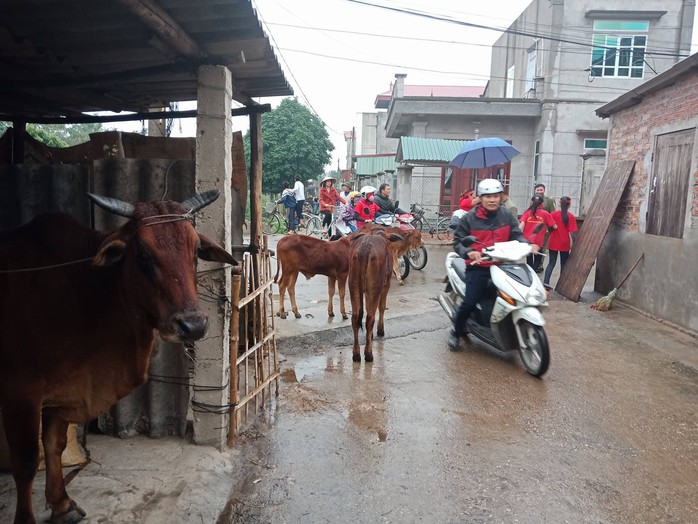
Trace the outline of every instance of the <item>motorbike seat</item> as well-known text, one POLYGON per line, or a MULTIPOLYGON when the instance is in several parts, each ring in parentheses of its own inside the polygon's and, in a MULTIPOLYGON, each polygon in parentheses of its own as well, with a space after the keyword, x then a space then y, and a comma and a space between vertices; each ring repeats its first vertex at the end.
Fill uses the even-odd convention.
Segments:
POLYGON ((466 267, 465 260, 461 258, 453 259, 452 266, 459 278, 463 281, 465 281, 465 277, 466 267))

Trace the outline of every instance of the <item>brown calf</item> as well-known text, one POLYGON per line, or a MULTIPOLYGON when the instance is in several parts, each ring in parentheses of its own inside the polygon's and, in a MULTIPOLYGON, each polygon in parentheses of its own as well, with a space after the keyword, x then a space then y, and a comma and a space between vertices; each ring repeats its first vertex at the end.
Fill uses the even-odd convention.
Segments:
POLYGON ((400 275, 398 257, 405 255, 410 250, 419 248, 423 243, 420 230, 412 229, 404 230, 398 227, 386 227, 379 224, 371 223, 366 223, 362 231, 372 235, 377 231, 381 231, 388 235, 397 235, 401 237, 401 241, 393 242, 389 242, 389 246, 391 253, 393 264, 393 271, 400 286, 405 284, 400 275))
POLYGON ((373 362, 372 346, 376 309, 379 313, 377 336, 384 336, 384 315, 387 297, 390 286, 391 270, 391 253, 390 244, 399 243, 403 241, 402 237, 395 235, 386 236, 383 231, 377 231, 370 235, 360 233, 352 237, 351 242, 354 244, 349 263, 349 284, 352 309, 352 325, 354 337, 353 350, 353 362, 361 362, 360 349, 358 339, 358 330, 362 326, 364 311, 366 312, 366 341, 364 349, 364 358, 366 362, 373 362))
POLYGON ((348 318, 345 308, 345 290, 349 266, 349 259, 351 248, 349 238, 345 237, 330 242, 303 235, 290 235, 282 238, 277 245, 277 271, 274 281, 278 283, 279 289, 279 308, 277 315, 286 319, 287 314, 284 308, 285 293, 288 288, 292 310, 296 318, 301 318, 295 299, 295 286, 299 271, 308 279, 318 274, 328 276, 328 315, 334 318, 333 301, 336 281, 339 291, 340 310, 343 320, 348 318))

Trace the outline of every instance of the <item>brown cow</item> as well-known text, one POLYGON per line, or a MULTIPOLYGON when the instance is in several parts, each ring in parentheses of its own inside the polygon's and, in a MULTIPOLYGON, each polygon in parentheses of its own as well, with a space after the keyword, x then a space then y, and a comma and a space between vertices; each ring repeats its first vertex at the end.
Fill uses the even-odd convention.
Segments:
POLYGON ((387 237, 383 231, 376 231, 369 235, 362 233, 352 236, 351 241, 354 245, 349 264, 349 284, 352 309, 352 327, 354 336, 353 351, 353 362, 361 362, 360 349, 358 339, 358 331, 362 326, 364 311, 366 312, 366 340, 364 350, 364 358, 366 362, 373 362, 372 346, 376 309, 379 313, 377 336, 384 336, 384 315, 391 277, 391 251, 389 244, 403 242, 402 237, 392 234, 387 237))
POLYGON ((400 275, 398 257, 405 255, 409 250, 420 248, 423 244, 421 233, 418 229, 408 229, 404 230, 398 227, 387 227, 379 224, 371 223, 366 223, 362 231, 371 234, 376 231, 382 231, 389 235, 398 235, 404 240, 400 242, 390 242, 389 245, 393 262, 393 271, 400 286, 405 284, 400 275))
POLYGON ((345 290, 349 266, 349 259, 351 247, 348 236, 330 242, 303 235, 291 235, 281 238, 277 245, 277 271, 274 281, 278 283, 279 289, 279 308, 277 315, 286 319, 287 314, 284 308, 285 293, 288 288, 292 310, 296 318, 301 318, 295 299, 295 285, 300 271, 308 279, 318 274, 328 276, 328 315, 334 318, 333 301, 336 281, 339 291, 340 310, 343 320, 348 318, 345 308, 345 290))
POLYGON ((191 214, 216 200, 219 191, 209 191, 180 203, 170 201, 132 204, 90 194, 94 204, 131 220, 121 227, 107 232, 94 231, 64 214, 44 215, 19 228, 0 233, 0 407, 12 460, 12 472, 17 488, 15 523, 34 523, 31 494, 38 461, 39 424, 41 419, 46 466, 46 500, 52 511, 52 523, 79 522, 86 514, 66 493, 61 466, 68 424, 89 422, 145 381, 157 329, 164 340, 171 342, 195 341, 205 335, 208 319, 198 304, 195 268, 197 257, 206 260, 238 264, 229 253, 196 231, 190 221, 191 214))

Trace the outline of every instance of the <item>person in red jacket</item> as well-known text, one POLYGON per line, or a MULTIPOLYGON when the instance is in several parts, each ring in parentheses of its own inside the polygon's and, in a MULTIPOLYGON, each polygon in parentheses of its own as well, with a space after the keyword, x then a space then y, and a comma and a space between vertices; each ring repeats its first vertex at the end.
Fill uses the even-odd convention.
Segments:
MULTIPOLYGON (((494 262, 482 259, 482 249, 493 246, 495 242, 503 242, 513 240, 528 243, 519 227, 517 220, 507 209, 501 206, 502 195, 504 190, 502 183, 495 179, 484 179, 477 185, 477 193, 481 201, 476 207, 461 218, 454 233, 454 249, 459 256, 465 259, 466 266, 465 279, 466 285, 465 296, 459 308, 447 343, 451 350, 458 350, 461 337, 467 334, 466 322, 472 312, 485 295, 490 279, 489 267, 494 262), (464 241, 469 236, 474 236, 477 242, 471 244, 464 241)), ((537 252, 538 246, 533 245, 532 249, 537 252)))
POLYGON ((372 221, 375 217, 378 210, 378 205, 374 203, 374 195, 376 191, 376 188, 372 186, 363 186, 361 189, 361 193, 362 199, 354 206, 355 216, 359 230, 361 230, 366 222, 372 221))
POLYGON ((549 261, 545 271, 544 280, 544 285, 549 286, 551 274, 557 262, 558 252, 560 256, 561 272, 564 268, 571 250, 572 244, 576 239, 578 229, 576 219, 572 213, 568 211, 572 200, 565 196, 560 199, 560 210, 552 211, 551 216, 558 228, 551 232, 548 245, 549 253, 549 261))
POLYGON ((467 212, 471 210, 475 206, 480 203, 480 198, 476 194, 475 190, 470 189, 462 194, 459 200, 459 208, 467 212))
MULTIPOLYGON (((534 195, 531 200, 531 205, 523 215, 520 220, 520 226, 523 231, 524 237, 532 244, 537 245, 540 251, 545 241, 545 238, 548 228, 556 229, 557 227, 550 214, 542 208, 544 201, 542 196, 534 195)), ((527 259, 528 264, 538 272, 542 271, 542 266, 540 269, 534 266, 534 252, 527 259)))
MULTIPOLYGON (((334 186, 335 178, 329 175, 328 175, 323 178, 319 195, 319 209, 320 213, 323 217, 322 224, 323 232, 328 228, 332 222, 332 215, 339 201, 340 202, 345 205, 345 200, 341 197, 334 186)), ((330 233, 328 230, 328 236, 330 233)))

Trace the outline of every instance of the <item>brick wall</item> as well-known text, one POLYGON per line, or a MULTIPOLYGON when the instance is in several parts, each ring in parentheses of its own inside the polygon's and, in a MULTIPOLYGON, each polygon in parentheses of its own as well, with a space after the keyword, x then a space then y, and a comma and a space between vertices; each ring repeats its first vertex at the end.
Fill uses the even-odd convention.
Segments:
MULTIPOLYGON (((635 160, 635 168, 621 199, 613 221, 617 227, 630 231, 638 231, 640 224, 640 207, 645 204, 650 173, 646 172, 646 167, 651 168, 651 162, 645 162, 652 150, 653 144, 651 131, 657 127, 691 119, 698 116, 698 71, 693 71, 678 79, 676 83, 648 96, 639 104, 614 114, 609 139, 608 161, 627 160, 635 160)), ((693 193, 691 223, 687 226, 698 229, 698 171, 693 176, 693 193)))

